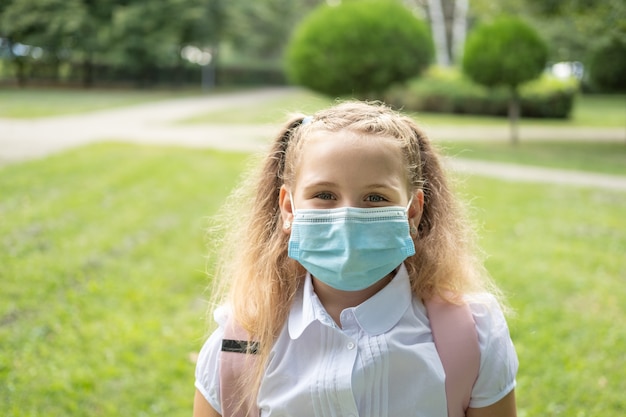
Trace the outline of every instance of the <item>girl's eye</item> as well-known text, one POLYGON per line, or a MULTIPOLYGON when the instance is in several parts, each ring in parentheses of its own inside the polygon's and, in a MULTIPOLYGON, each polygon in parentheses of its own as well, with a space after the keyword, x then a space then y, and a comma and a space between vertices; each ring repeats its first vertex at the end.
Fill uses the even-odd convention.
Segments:
POLYGON ((377 203, 379 202, 383 202, 387 201, 385 198, 379 195, 370 195, 366 197, 366 201, 371 202, 377 203))
POLYGON ((321 192, 323 193, 317 193, 315 197, 319 199, 326 200, 331 200, 333 199, 333 195, 331 193, 325 192, 321 192))

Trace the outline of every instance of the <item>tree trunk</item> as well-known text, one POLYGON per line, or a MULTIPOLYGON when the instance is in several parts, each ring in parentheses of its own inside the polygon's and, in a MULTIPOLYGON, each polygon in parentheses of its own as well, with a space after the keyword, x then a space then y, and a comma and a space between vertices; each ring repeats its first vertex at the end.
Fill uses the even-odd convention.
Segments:
POLYGON ((450 61, 448 49, 445 20, 441 0, 428 0, 428 8, 433 38, 435 46, 436 58, 437 64, 443 66, 450 66, 450 61))
POLYGON ((455 5, 453 22, 452 33, 452 47, 453 61, 457 64, 461 64, 463 53, 467 29, 467 17, 469 5, 469 0, 456 0, 455 5))
POLYGON ((519 139, 518 124, 520 116, 520 100, 518 91, 517 86, 511 86, 511 93, 509 103, 509 110, 508 108, 510 127, 511 143, 515 146, 519 144, 519 139))
POLYGON ((94 67, 92 53, 88 51, 82 63, 83 70, 82 73, 82 80, 83 88, 92 88, 94 81, 94 67))

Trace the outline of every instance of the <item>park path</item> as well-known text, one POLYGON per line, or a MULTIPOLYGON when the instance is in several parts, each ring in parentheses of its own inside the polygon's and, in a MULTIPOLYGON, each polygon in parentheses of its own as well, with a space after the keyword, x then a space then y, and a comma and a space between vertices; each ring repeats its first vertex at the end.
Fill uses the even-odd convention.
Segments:
MULTIPOLYGON (((99 141, 113 140, 147 144, 174 145, 191 147, 246 151, 258 151, 264 149, 268 140, 277 132, 278 124, 253 125, 217 124, 176 124, 179 120, 211 111, 229 109, 235 112, 243 106, 262 104, 294 93, 297 89, 280 87, 230 93, 222 93, 198 97, 175 99, 83 114, 41 118, 28 120, 0 118, 0 165, 42 157, 74 147, 99 141)), ((510 164, 452 158, 447 161, 452 170, 473 175, 489 176, 514 181, 545 182, 606 188, 626 191, 626 168, 623 176, 533 167, 510 164)), ((520 134, 523 140, 603 140, 626 141, 626 128, 565 128, 545 126, 539 127, 520 127, 520 134)), ((428 134, 433 140, 490 140, 507 141, 509 133, 507 126, 424 126, 428 134)))

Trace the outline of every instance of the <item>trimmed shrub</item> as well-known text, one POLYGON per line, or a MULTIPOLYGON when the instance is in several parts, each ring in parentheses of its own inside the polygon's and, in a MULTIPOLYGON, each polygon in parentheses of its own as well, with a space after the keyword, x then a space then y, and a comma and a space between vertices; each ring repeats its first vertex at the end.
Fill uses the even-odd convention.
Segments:
POLYGON ((503 85, 514 87, 538 77, 545 68, 548 52, 546 43, 542 40, 534 29, 517 18, 509 17, 502 17, 489 24, 480 26, 469 35, 465 47, 462 66, 465 73, 472 79, 478 83, 490 87, 503 85))
POLYGON ((433 54, 433 46, 429 31, 425 23, 417 18, 405 7, 397 1, 381 0, 363 0, 356 2, 344 2, 337 6, 322 5, 306 18, 297 28, 288 45, 286 52, 286 72, 291 82, 328 95, 341 95, 352 94, 365 96, 382 92, 392 84, 403 81, 416 76, 430 64, 433 54))
MULTIPOLYGON (((410 111, 498 116, 506 116, 510 94, 506 87, 487 88, 472 81, 457 70, 432 67, 421 77, 410 81, 405 85, 398 85, 391 88, 385 93, 384 100, 390 105, 410 111)), ((531 81, 520 86, 521 108, 523 117, 536 118, 566 118, 570 116, 574 101, 579 88, 578 81, 574 78, 563 80, 544 74, 541 78, 531 81)))
POLYGON ((521 112, 523 117, 536 118, 569 118, 571 114, 576 96, 579 90, 579 81, 574 77, 564 80, 549 75, 545 75, 540 78, 524 84, 520 87, 521 105, 521 112))
POLYGON ((601 91, 618 92, 626 92, 626 34, 621 38, 614 36, 607 41, 594 52, 591 59, 589 71, 592 85, 601 91))
POLYGON ((514 17, 502 17, 489 24, 480 26, 470 34, 465 45, 462 67, 464 72, 477 83, 488 87, 507 86, 509 91, 508 113, 511 129, 511 142, 516 145, 519 136, 517 124, 522 108, 520 101, 519 85, 536 78, 540 75, 546 64, 548 53, 547 45, 540 37, 536 31, 521 20, 514 17))

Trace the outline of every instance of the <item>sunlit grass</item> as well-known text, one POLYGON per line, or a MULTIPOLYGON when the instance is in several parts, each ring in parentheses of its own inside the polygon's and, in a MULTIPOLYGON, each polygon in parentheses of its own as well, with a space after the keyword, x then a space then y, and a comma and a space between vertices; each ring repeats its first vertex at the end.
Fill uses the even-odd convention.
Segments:
POLYGON ((477 217, 482 224, 481 234, 483 246, 490 256, 487 265, 494 278, 503 287, 516 313, 509 322, 521 363, 517 392, 520 416, 551 416, 570 415, 581 416, 622 415, 626 410, 626 399, 622 396, 626 389, 626 382, 618 370, 626 368, 626 328, 618 325, 626 316, 626 290, 623 284, 626 276, 626 221, 623 216, 626 209, 626 194, 570 187, 503 182, 472 177, 463 189, 474 199, 477 217))
POLYGON ((269 101, 262 106, 255 104, 245 105, 239 106, 235 109, 229 108, 208 113, 200 114, 184 120, 180 123, 202 123, 237 124, 241 123, 246 124, 259 124, 280 123, 288 119, 291 113, 298 112, 309 114, 333 104, 336 101, 328 97, 305 90, 298 89, 282 98, 269 101))
POLYGON ((595 126, 611 126, 622 127, 626 130, 626 94, 617 94, 615 95, 584 95, 577 99, 573 112, 573 120, 577 125, 586 126, 584 125, 595 126))
POLYGON ((3 416, 78 415, 103 416, 120 415, 189 416, 193 385, 193 357, 205 332, 205 288, 208 283, 205 271, 207 216, 214 212, 228 193, 244 163, 243 155, 171 148, 136 147, 123 145, 95 145, 39 161, 0 168, 0 402, 3 416))
POLYGON ((587 171, 618 175, 626 175, 626 142, 582 142, 548 141, 523 141, 516 147, 507 142, 466 142, 462 141, 441 143, 441 147, 447 155, 463 158, 491 161, 504 162, 574 170, 587 171))
MULTIPOLYGON (((205 289, 206 218, 220 206, 246 163, 246 154, 100 143, 41 160, 0 168, 0 402, 3 416, 76 415, 105 416, 115 415, 190 416, 193 393, 193 354, 200 348, 205 329, 205 289)), ((622 377, 626 364, 626 329, 622 324, 626 315, 626 193, 571 187, 518 183, 471 177, 461 183, 459 192, 474 205, 473 216, 480 228, 481 244, 489 255, 487 266, 518 314, 508 319, 521 362, 517 392, 520 416, 618 416, 626 412, 626 380, 622 377)))
POLYGON ((162 100, 201 94, 196 90, 145 90, 123 89, 78 89, 6 88, 0 90, 0 117, 13 118, 31 118, 83 113, 93 111, 121 107, 162 100))

